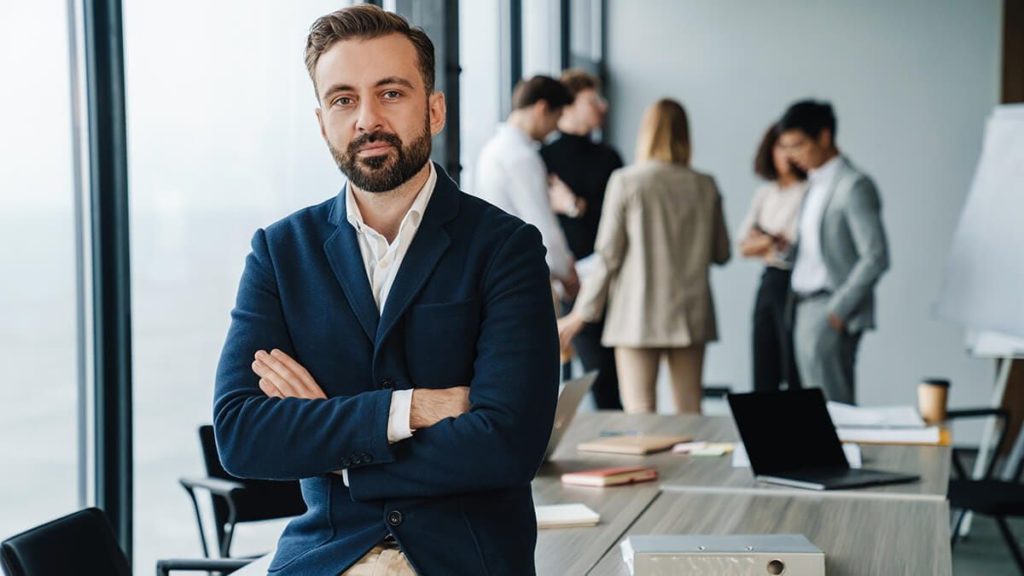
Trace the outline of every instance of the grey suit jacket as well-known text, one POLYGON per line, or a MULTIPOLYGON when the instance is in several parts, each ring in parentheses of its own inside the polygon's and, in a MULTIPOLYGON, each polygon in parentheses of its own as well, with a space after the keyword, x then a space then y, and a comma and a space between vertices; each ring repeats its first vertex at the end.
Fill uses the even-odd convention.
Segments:
MULTIPOLYGON (((830 312, 843 319, 849 332, 859 332, 876 327, 874 287, 890 264, 888 247, 881 212, 881 201, 876 187, 871 178, 859 170, 843 156, 829 191, 822 217, 820 234, 821 252, 828 276, 829 299, 828 306, 830 312)), ((790 254, 790 260, 795 262, 799 236, 790 254)))

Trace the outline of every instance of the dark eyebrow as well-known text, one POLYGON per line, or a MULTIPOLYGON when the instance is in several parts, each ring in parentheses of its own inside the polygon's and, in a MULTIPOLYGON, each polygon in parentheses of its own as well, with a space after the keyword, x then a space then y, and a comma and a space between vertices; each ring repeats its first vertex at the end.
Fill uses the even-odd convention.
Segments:
MULTIPOLYGON (((375 87, 380 87, 390 85, 399 85, 410 89, 414 89, 413 83, 403 78, 396 76, 391 76, 380 79, 375 83, 375 87)), ((327 89, 323 94, 323 99, 335 93, 347 91, 356 91, 355 87, 347 84, 334 84, 327 89)))
POLYGON ((403 78, 395 76, 391 76, 382 79, 376 82, 375 86, 380 87, 391 84, 395 84, 403 86, 412 90, 414 87, 411 82, 403 78))

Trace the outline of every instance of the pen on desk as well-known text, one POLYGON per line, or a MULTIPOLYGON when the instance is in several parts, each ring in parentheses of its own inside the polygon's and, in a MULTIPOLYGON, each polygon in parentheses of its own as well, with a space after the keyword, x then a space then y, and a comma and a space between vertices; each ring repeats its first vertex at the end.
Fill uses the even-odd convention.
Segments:
POLYGON ((636 430, 603 430, 599 432, 599 436, 602 437, 627 436, 638 436, 640 433, 636 430))

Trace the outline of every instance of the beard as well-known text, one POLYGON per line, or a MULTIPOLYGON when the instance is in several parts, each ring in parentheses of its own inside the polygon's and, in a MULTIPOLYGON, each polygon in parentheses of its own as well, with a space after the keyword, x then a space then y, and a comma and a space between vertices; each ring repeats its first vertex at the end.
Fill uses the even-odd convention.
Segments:
POLYGON ((395 189, 418 173, 429 159, 432 145, 428 119, 424 126, 424 130, 405 147, 397 135, 385 132, 375 132, 357 137, 347 147, 343 154, 328 141, 328 147, 339 168, 356 187, 367 192, 380 193, 395 189), (387 153, 368 157, 358 157, 359 149, 366 145, 383 142, 391 145, 393 149, 387 153))

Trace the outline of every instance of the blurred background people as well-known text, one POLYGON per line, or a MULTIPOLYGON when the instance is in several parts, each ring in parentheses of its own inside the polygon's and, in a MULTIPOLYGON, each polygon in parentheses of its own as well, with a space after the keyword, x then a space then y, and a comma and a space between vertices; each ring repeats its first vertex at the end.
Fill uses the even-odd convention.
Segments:
POLYGON ((687 116, 681 103, 663 98, 645 110, 637 140, 636 163, 613 173, 608 186, 595 249, 598 258, 572 311, 558 323, 563 347, 580 331, 585 323, 599 320, 607 302, 603 344, 614 347, 623 407, 628 414, 656 411, 656 386, 660 360, 667 357, 676 411, 686 413, 700 413, 702 389, 702 373, 705 345, 718 337, 709 277, 711 263, 723 264, 730 258, 730 243, 723 213, 722 200, 712 177, 690 169, 691 146, 687 116))
POLYGON ((804 386, 822 388, 830 400, 852 404, 855 400, 855 367, 857 350, 863 332, 875 328, 874 288, 889 265, 888 245, 881 215, 881 200, 873 181, 839 152, 836 143, 836 120, 831 103, 806 100, 792 104, 778 123, 779 143, 793 163, 808 172, 809 186, 799 220, 797 241, 792 254, 795 260, 791 282, 795 305, 794 339, 797 364, 804 386))
POLYGON ((485 144, 479 155, 474 187, 469 191, 539 229, 547 252, 547 262, 553 279, 561 285, 563 294, 571 298, 575 297, 579 287, 574 260, 564 234, 552 209, 548 188, 548 174, 537 147, 557 126, 564 107, 571 104, 573 100, 568 91, 558 80, 545 76, 539 75, 518 82, 513 91, 512 110, 505 123, 499 126, 493 138, 485 144))
MULTIPOLYGON (((602 127, 608 110, 607 103, 601 95, 599 78, 582 70, 565 70, 560 80, 574 100, 565 108, 558 123, 557 136, 540 150, 551 179, 551 201, 573 256, 578 261, 593 255, 607 183, 612 173, 624 165, 618 152, 606 144, 594 140, 593 133, 602 127)), ((573 348, 578 355, 585 371, 599 370, 599 375, 591 389, 597 409, 619 411, 622 407, 619 394, 614 352, 600 343, 604 324, 603 319, 588 323, 572 341, 573 348)), ((565 308, 571 307, 571 301, 566 301, 565 308)))
POLYGON ((765 133, 755 155, 754 172, 766 181, 755 193, 748 211, 739 229, 740 251, 745 258, 756 258, 764 262, 764 269, 754 305, 752 334, 753 380, 755 391, 774 391, 780 389, 784 381, 790 389, 800 388, 800 384, 792 344, 792 329, 786 311, 790 290, 791 264, 783 259, 795 239, 797 222, 806 188, 806 174, 792 163, 783 149, 778 146, 778 132, 773 125, 765 133))

